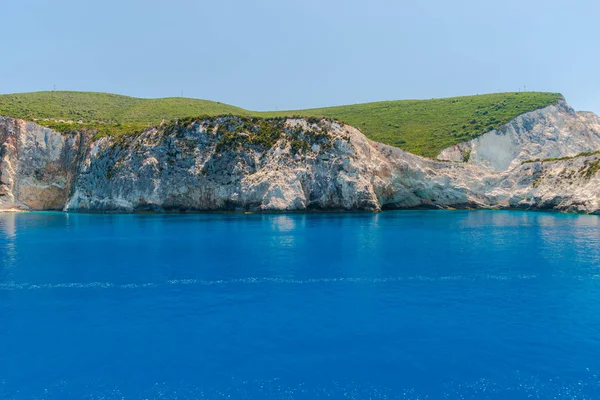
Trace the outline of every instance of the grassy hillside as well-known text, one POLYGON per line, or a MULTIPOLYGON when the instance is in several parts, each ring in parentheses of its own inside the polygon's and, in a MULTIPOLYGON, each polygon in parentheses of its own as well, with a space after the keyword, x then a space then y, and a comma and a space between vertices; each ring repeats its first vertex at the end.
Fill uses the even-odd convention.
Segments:
POLYGON ((105 93, 75 92, 56 91, 58 92, 41 92, 17 94, 0 95, 0 114, 28 119, 79 120, 86 122, 143 123, 158 124, 163 119, 172 119, 204 114, 218 115, 223 114, 247 114, 248 112, 240 108, 211 101, 181 98, 144 99, 105 93))
POLYGON ((562 96, 557 93, 545 93, 529 92, 517 93, 513 92, 441 99, 423 100, 410 100, 390 101, 315 109, 275 113, 279 115, 294 114, 305 116, 325 116, 340 120, 358 128, 368 137, 373 140, 402 148, 413 153, 433 158, 443 149, 460 142, 466 141, 503 125, 523 113, 545 107, 558 101, 562 96))
POLYGON ((97 131, 103 134, 117 134, 138 131, 148 127, 160 124, 163 119, 167 121, 191 116, 208 115, 212 116, 228 114, 247 115, 248 111, 233 106, 211 101, 183 98, 144 99, 105 93, 77 92, 55 91, 57 92, 39 92, 18 94, 0 95, 0 115, 32 120, 42 125, 50 127, 66 133, 84 128, 97 131))
POLYGON ((142 99, 103 93, 71 92, 38 92, 21 94, 0 95, 0 115, 29 119, 65 132, 86 128, 95 130, 102 134, 117 134, 139 130, 165 120, 204 115, 212 116, 227 114, 264 117, 296 115, 314 117, 323 116, 337 119, 357 127, 371 139, 399 147, 419 155, 434 157, 443 149, 454 144, 471 139, 508 122, 520 114, 544 107, 557 101, 562 96, 557 93, 504 93, 430 100, 412 100, 390 101, 315 109, 273 112, 253 112, 225 104, 210 101, 182 98, 142 99))

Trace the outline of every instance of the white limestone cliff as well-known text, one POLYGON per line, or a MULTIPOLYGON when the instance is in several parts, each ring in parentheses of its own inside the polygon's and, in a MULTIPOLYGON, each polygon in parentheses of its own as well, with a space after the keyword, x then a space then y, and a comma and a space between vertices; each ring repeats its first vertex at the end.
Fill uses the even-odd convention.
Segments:
POLYGON ((267 144, 250 140, 253 133, 242 129, 237 117, 224 117, 150 129, 141 134, 128 137, 92 139, 91 134, 64 135, 32 123, 5 117, 0 119, 0 209, 87 211, 216 211, 373 210, 420 207, 449 208, 461 207, 548 209, 594 213, 600 213, 600 155, 594 154, 565 160, 523 163, 527 159, 573 156, 584 151, 600 151, 599 119, 595 115, 576 113, 563 102, 519 117, 501 129, 441 153, 457 161, 431 160, 385 145, 369 141, 358 129, 329 120, 290 119, 278 122, 280 131, 267 144), (472 150, 468 164, 456 160, 466 147, 472 150), (231 128, 226 134, 221 125, 231 128))
POLYGON ((584 112, 575 112, 563 99, 556 104, 521 115, 499 129, 487 133, 470 141, 449 147, 441 152, 437 158, 441 160, 463 161, 468 158, 468 164, 475 165, 499 171, 503 171, 517 167, 522 161, 537 159, 544 159, 571 156, 600 149, 600 117, 592 113, 584 112))

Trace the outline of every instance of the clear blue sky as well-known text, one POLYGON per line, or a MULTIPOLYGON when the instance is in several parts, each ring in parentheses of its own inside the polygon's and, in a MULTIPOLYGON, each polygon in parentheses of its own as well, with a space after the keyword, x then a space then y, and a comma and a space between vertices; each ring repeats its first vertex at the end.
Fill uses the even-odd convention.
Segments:
POLYGON ((184 96, 216 100, 255 110, 302 108, 393 99, 444 97, 502 91, 516 91, 526 85, 527 90, 562 92, 576 109, 600 112, 600 2, 593 0, 451 0, 330 0, 110 0, 94 1, 72 0, 0 0, 0 39, 2 55, 0 62, 0 93, 61 89, 110 92, 142 97, 184 96))

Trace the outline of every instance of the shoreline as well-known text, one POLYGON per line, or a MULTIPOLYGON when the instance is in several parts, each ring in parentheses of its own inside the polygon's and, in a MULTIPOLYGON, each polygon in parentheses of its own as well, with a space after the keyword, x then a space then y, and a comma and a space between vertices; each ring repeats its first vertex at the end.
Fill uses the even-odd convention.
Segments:
POLYGON ((499 211, 514 211, 540 213, 563 214, 579 215, 600 216, 600 212, 584 212, 564 210, 532 208, 516 208, 512 207, 494 208, 441 208, 419 207, 412 207, 410 208, 401 208, 385 209, 376 211, 366 210, 287 210, 278 211, 276 210, 254 211, 232 210, 201 210, 179 211, 74 211, 52 210, 44 210, 0 209, 0 214, 5 213, 11 214, 24 213, 50 213, 69 214, 92 215, 209 215, 214 214, 237 215, 293 215, 304 214, 308 215, 323 214, 381 214, 389 212, 408 211, 444 211, 448 212, 473 211, 488 211, 492 212, 499 211))

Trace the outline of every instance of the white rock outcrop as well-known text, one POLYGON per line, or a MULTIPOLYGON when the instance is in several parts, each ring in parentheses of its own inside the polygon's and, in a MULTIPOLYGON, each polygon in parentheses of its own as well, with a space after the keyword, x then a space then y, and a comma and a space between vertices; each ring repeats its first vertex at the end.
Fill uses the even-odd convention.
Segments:
POLYGON ((499 171, 504 171, 516 167, 525 160, 544 159, 576 155, 583 152, 590 152, 600 149, 600 117, 592 113, 584 112, 576 112, 562 99, 556 104, 521 115, 498 130, 492 131, 470 141, 453 146, 442 151, 437 158, 441 160, 464 161, 466 157, 469 164, 483 167, 499 171))
POLYGON ((459 207, 549 209, 594 213, 600 213, 600 155, 596 154, 555 161, 521 163, 525 159, 572 156, 583 151, 600 150, 598 116, 573 112, 564 102, 545 109, 522 115, 500 130, 443 152, 448 157, 456 159, 453 152, 471 148, 471 158, 468 163, 426 159, 389 146, 369 141, 358 129, 332 121, 296 119, 270 121, 265 136, 257 136, 257 129, 236 117, 223 117, 162 126, 134 136, 93 140, 89 133, 64 135, 30 122, 0 117, 0 209, 87 211, 206 211, 215 210, 262 211, 323 210, 373 210, 420 207, 453 208, 459 207))
POLYGON ((83 136, 79 134, 64 136, 50 129, 42 127, 31 122, 4 117, 0 117, 0 209, 9 209, 60 210, 64 208, 74 178, 77 174, 76 163, 81 154, 83 136))

